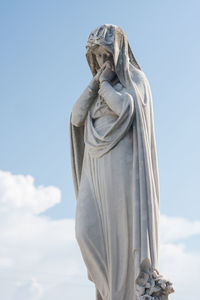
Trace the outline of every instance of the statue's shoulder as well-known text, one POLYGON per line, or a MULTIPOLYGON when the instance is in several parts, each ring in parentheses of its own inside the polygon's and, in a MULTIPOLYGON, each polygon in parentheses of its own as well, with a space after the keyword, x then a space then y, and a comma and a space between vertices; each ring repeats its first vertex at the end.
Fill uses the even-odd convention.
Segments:
POLYGON ((134 72, 132 74, 132 79, 135 83, 140 91, 140 93, 144 96, 147 92, 148 94, 150 90, 150 86, 147 78, 144 72, 135 68, 134 72))

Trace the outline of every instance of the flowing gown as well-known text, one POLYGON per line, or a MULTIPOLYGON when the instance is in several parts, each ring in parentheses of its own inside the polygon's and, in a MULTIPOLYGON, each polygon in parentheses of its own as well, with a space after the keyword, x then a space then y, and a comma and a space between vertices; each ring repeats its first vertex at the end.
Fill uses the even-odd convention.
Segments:
POLYGON ((88 277, 96 286, 96 300, 166 300, 173 289, 171 283, 161 278, 158 272, 159 222, 160 206, 158 171, 151 90, 147 79, 134 57, 126 36, 120 27, 110 24, 104 24, 91 32, 86 45, 86 55, 89 66, 94 78, 99 68, 93 50, 100 45, 112 54, 115 72, 120 83, 101 81, 99 88, 95 87, 95 80, 85 89, 74 105, 71 116, 70 133, 72 172, 77 202, 76 213, 76 236, 88 273, 88 277), (95 99, 95 92, 102 96, 95 99))
MULTIPOLYGON (((76 212, 76 235, 88 272, 88 278, 95 283, 97 294, 97 299, 110 300, 135 300, 135 280, 137 267, 135 265, 139 261, 135 258, 136 252, 132 252, 133 220, 133 202, 132 187, 134 174, 132 171, 134 151, 132 128, 133 124, 129 129, 124 137, 119 141, 115 147, 101 157, 94 157, 85 148, 76 212)), ((102 136, 118 117, 108 106, 102 98, 98 96, 91 110, 91 114, 94 127, 97 133, 102 136)))

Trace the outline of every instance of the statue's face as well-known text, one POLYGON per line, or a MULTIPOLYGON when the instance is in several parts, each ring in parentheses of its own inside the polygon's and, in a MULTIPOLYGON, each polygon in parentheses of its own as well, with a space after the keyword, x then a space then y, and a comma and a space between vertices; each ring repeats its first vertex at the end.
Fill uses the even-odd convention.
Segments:
POLYGON ((101 66, 107 61, 111 61, 112 63, 112 54, 104 48, 100 46, 98 46, 94 51, 95 56, 96 54, 96 59, 100 68, 101 68, 101 66))

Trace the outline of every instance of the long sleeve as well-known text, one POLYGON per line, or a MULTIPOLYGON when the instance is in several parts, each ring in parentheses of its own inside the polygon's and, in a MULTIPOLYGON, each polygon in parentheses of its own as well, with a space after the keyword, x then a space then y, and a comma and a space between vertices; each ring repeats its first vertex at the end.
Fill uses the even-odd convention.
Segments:
POLYGON ((89 109, 93 102, 93 101, 97 94, 98 88, 98 84, 93 84, 93 87, 91 88, 90 89, 91 83, 83 92, 78 99, 74 105, 72 110, 72 114, 71 123, 77 127, 79 127, 83 125, 89 109))
POLYGON ((122 110, 123 103, 124 101, 133 102, 132 100, 132 96, 126 92, 124 93, 119 92, 114 89, 110 84, 108 81, 103 81, 101 84, 99 91, 99 95, 103 97, 110 109, 119 116, 122 110))

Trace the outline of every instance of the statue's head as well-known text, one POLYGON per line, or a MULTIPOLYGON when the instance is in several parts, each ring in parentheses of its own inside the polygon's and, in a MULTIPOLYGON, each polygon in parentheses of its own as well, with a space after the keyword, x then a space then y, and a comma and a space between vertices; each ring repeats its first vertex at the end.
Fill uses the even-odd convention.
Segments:
POLYGON ((114 69, 113 54, 110 52, 104 47, 100 45, 98 45, 94 47, 93 48, 92 52, 96 62, 96 66, 97 70, 98 71, 106 61, 109 61, 113 67, 114 69))
POLYGON ((91 70, 93 75, 95 75, 102 64, 105 60, 109 60, 112 62, 115 71, 122 82, 124 81, 123 75, 125 71, 129 68, 130 63, 139 70, 140 68, 137 62, 134 57, 128 42, 125 32, 118 26, 110 24, 105 24, 98 27, 90 33, 87 43, 86 48, 86 57, 91 70))

